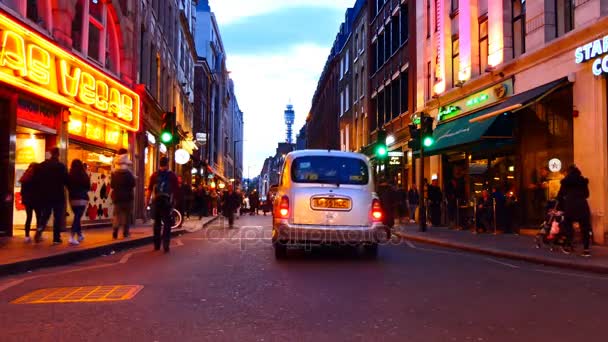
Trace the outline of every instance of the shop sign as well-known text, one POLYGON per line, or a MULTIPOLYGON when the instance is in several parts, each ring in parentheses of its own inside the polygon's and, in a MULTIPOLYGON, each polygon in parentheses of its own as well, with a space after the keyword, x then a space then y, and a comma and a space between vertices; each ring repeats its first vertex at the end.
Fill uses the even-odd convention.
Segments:
POLYGON ((204 143, 207 141, 207 134, 205 133, 196 133, 195 138, 197 142, 204 143))
POLYGON ((128 145, 128 140, 124 130, 116 125, 106 123, 103 121, 81 115, 71 112, 68 124, 68 132, 72 135, 85 138, 86 139, 96 143, 101 143, 111 147, 117 148, 121 146, 126 148, 128 145))
POLYGON ((403 157, 404 155, 405 154, 401 151, 390 151, 389 153, 388 151, 388 156, 391 157, 403 157))
POLYGON ((443 121, 471 112, 497 102, 506 97, 513 95, 513 79, 509 79, 498 84, 471 95, 465 98, 447 105, 439 108, 438 117, 437 115, 438 121, 443 121))
POLYGON ((58 115, 58 110, 52 108, 43 104, 31 101, 24 99, 19 99, 17 106, 17 117, 34 123, 37 123, 50 128, 56 128, 56 119, 58 115))
POLYGON ((183 165, 187 163, 190 159, 190 154, 184 149, 179 149, 175 151, 175 162, 180 165, 183 165))
POLYGON ((0 37, 1 41, 0 54, 0 80, 28 92, 38 95, 67 107, 76 109, 88 115, 112 122, 128 130, 135 131, 139 130, 139 97, 136 93, 92 66, 80 58, 69 53, 35 32, 0 14, 0 37))
POLYGON ((608 74, 608 35, 595 40, 577 48, 575 51, 575 62, 578 64, 586 62, 594 59, 592 66, 592 71, 595 76, 598 76, 604 73, 608 74))
POLYGON ((391 156, 389 160, 389 165, 401 165, 401 161, 402 157, 396 156, 391 156))

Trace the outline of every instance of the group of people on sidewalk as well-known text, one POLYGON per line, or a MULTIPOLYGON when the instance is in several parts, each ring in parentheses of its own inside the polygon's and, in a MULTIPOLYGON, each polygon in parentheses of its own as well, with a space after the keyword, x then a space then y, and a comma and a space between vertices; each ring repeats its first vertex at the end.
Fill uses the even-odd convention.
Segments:
MULTIPOLYGON (((499 187, 483 190, 474 203, 473 214, 474 221, 466 222, 468 215, 462 212, 457 199, 465 197, 456 193, 455 186, 447 190, 445 198, 435 178, 429 185, 426 179, 423 187, 426 197, 426 201, 414 183, 408 190, 402 189, 396 189, 382 178, 379 182, 377 191, 385 212, 384 223, 390 227, 394 226, 396 213, 401 224, 404 220, 415 224, 418 213, 418 219, 426 219, 426 223, 435 226, 442 226, 442 204, 446 204, 448 227, 460 230, 469 225, 474 223, 473 232, 478 233, 500 228, 504 233, 514 233, 513 225, 514 204, 517 200, 512 192, 504 193, 499 187), (420 213, 419 206, 424 199, 428 207, 428 211, 420 213)), ((590 257, 591 233, 591 214, 587 199, 589 195, 588 181, 576 166, 571 166, 562 180, 557 199, 558 209, 564 211, 564 222, 560 225, 566 240, 563 250, 567 253, 571 252, 575 234, 574 224, 578 223, 583 245, 582 256, 590 257)), ((461 199, 460 204, 465 203, 461 199)))

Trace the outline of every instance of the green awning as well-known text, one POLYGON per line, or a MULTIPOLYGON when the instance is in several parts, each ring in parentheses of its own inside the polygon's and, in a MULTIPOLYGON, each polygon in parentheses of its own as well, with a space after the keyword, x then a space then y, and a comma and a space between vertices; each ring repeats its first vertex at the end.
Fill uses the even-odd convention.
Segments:
POLYGON ((508 125, 509 117, 504 117, 504 115, 510 112, 515 112, 541 99, 545 96, 567 83, 567 79, 561 79, 513 96, 500 103, 483 109, 474 113, 442 123, 438 124, 433 133, 435 142, 432 146, 425 148, 425 155, 432 155, 456 146, 470 144, 481 140, 485 138, 510 138, 505 136, 497 137, 491 132, 502 131, 499 126, 490 130, 494 123, 501 126, 508 125), (471 120, 484 116, 488 118, 479 121, 471 120), (505 112, 501 113, 504 108, 505 112))

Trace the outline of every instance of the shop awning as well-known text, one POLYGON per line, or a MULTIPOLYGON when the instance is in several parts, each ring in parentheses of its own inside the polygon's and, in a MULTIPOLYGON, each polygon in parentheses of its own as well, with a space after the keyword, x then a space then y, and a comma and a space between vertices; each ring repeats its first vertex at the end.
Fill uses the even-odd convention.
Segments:
POLYGON ((431 147, 425 148, 425 155, 432 155, 457 146, 469 144, 485 139, 499 139, 501 138, 508 139, 512 137, 497 133, 503 130, 499 127, 492 126, 501 126, 505 127, 511 124, 509 117, 505 117, 504 114, 516 112, 540 100, 549 94, 567 84, 567 79, 564 78, 513 96, 498 104, 483 109, 472 114, 457 118, 438 125, 433 132, 435 142, 431 147))

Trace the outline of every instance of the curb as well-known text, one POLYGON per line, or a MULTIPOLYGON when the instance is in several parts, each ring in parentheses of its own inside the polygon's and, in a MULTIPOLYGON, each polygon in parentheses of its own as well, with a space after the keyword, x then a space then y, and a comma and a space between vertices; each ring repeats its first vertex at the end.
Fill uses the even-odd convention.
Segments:
MULTIPOLYGON (((21 261, 9 264, 0 265, 0 277, 5 276, 23 273, 37 269, 56 266, 63 266, 68 264, 98 257, 104 255, 108 255, 112 252, 119 252, 153 243, 153 235, 139 238, 132 238, 128 240, 121 240, 109 244, 94 246, 84 249, 76 249, 72 251, 55 255, 47 256, 39 258, 21 261)), ((184 229, 172 231, 172 237, 190 232, 184 229)), ((216 220, 217 216, 203 224, 202 229, 216 220)))
POLYGON ((393 234, 407 240, 444 247, 454 249, 497 257, 505 258, 550 266, 558 267, 575 270, 591 272, 601 274, 608 274, 608 266, 590 265, 584 265, 571 262, 523 254, 480 247, 437 239, 414 236, 400 232, 393 232, 393 234))

